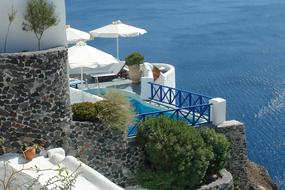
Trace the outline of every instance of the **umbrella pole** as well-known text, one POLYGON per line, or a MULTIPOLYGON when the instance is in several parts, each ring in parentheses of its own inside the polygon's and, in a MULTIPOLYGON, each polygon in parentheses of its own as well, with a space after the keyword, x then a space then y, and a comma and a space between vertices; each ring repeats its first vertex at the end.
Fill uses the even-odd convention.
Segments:
POLYGON ((96 78, 97 88, 99 89, 100 88, 99 84, 99 80, 97 76, 96 78))
POLYGON ((83 67, 81 67, 81 86, 83 86, 83 67))
POLYGON ((117 59, 120 60, 119 57, 119 37, 118 35, 116 42, 117 40, 117 59))

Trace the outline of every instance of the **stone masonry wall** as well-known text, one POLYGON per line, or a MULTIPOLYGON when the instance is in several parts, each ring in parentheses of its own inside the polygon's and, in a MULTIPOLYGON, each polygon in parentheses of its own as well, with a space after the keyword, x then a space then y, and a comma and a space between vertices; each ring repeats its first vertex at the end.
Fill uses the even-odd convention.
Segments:
POLYGON ((249 188, 248 176, 247 169, 247 161, 248 161, 246 145, 245 131, 245 127, 244 124, 234 120, 230 121, 226 121, 216 127, 217 131, 223 133, 229 140, 231 144, 230 157, 228 169, 232 174, 234 178, 234 183, 240 187, 240 189, 244 190, 248 190, 249 188))
POLYGON ((69 133, 69 142, 70 148, 67 153, 72 155, 78 158, 91 167, 115 183, 119 185, 124 186, 127 184, 129 171, 127 164, 127 144, 128 146, 127 130, 123 132, 123 131, 116 129, 112 129, 104 127, 100 124, 89 122, 78 122, 74 121, 71 125, 69 133))
MULTIPOLYGON (((68 135, 70 148, 67 153, 78 158, 88 165, 102 174, 115 183, 124 187, 134 185, 136 181, 134 181, 137 169, 143 165, 145 161, 144 153, 142 149, 134 139, 127 139, 127 133, 114 129, 106 128, 99 124, 90 122, 83 122, 73 121, 68 135)), ((229 190, 233 190, 233 179, 232 174, 222 169, 221 174, 222 178, 207 185, 200 187, 199 190, 218 189, 229 190)))
POLYGON ((67 67, 67 49, 63 47, 51 49, 45 51, 17 53, 9 54, 0 54, 0 136, 4 136, 6 140, 5 148, 9 152, 19 151, 23 143, 38 143, 46 147, 53 146, 63 146, 65 138, 64 130, 69 126, 71 110, 70 106, 69 89, 67 67))
POLYGON ((141 167, 144 166, 145 161, 145 157, 144 152, 142 148, 137 142, 135 139, 130 139, 128 140, 127 155, 127 163, 128 173, 127 177, 128 177, 127 185, 131 185, 135 184, 135 178, 137 170, 141 167))

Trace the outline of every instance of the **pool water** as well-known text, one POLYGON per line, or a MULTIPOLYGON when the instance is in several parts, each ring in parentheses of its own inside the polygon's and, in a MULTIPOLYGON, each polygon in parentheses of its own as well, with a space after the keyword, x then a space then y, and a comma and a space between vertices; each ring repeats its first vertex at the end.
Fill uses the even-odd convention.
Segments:
POLYGON ((134 109, 134 111, 137 113, 135 114, 140 114, 152 112, 161 111, 166 110, 162 108, 157 106, 152 105, 142 100, 139 96, 134 93, 128 91, 109 88, 92 88, 94 89, 83 90, 86 92, 99 96, 103 96, 109 91, 116 91, 123 94, 127 96, 129 101, 134 109))
MULTIPOLYGON (((114 89, 102 88, 92 88, 94 89, 83 90, 86 92, 99 96, 103 96, 109 91, 117 91, 127 96, 129 101, 131 104, 134 110, 137 115, 147 113, 161 111, 166 110, 162 108, 157 106, 152 105, 144 101, 137 95, 131 92, 130 92, 123 90, 114 89)), ((138 118, 135 118, 133 123, 128 129, 128 137, 133 137, 136 135, 137 131, 136 125, 139 120, 138 118)))

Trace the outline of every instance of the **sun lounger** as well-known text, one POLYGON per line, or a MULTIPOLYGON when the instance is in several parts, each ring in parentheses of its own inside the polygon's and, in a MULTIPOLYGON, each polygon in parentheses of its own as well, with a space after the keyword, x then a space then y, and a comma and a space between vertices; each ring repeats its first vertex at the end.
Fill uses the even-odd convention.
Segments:
POLYGON ((97 81, 97 78, 100 82, 102 81, 106 81, 111 80, 117 77, 121 71, 122 71, 125 65, 125 62, 122 62, 118 63, 114 63, 105 67, 99 68, 94 69, 92 73, 90 73, 90 76, 96 79, 97 81))

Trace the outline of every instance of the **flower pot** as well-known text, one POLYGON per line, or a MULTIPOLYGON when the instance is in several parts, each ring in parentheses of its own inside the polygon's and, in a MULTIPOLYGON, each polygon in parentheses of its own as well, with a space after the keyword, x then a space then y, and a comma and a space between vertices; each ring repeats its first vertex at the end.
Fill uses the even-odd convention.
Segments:
POLYGON ((129 67, 128 65, 129 71, 129 76, 132 81, 132 83, 136 84, 140 83, 141 77, 140 65, 130 65, 129 67))
POLYGON ((23 153, 24 156, 26 160, 30 160, 29 161, 33 159, 36 153, 36 148, 32 147, 28 147, 23 153))
POLYGON ((160 70, 156 67, 154 66, 152 70, 154 81, 155 81, 159 78, 161 73, 160 74, 160 70))

